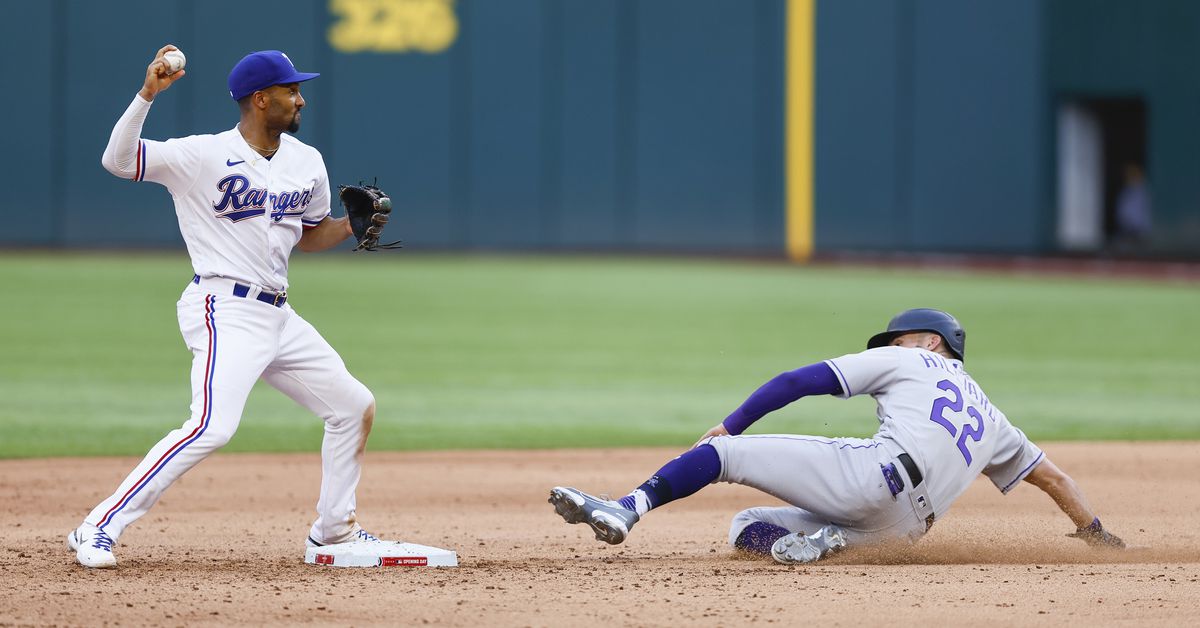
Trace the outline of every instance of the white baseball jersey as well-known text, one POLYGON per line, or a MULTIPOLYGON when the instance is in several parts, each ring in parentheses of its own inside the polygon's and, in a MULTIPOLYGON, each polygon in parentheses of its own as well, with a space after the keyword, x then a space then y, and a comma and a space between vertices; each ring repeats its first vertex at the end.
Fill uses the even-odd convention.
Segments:
POLYGON ((941 516, 981 471, 1003 492, 1007 492, 1023 479, 1043 457, 1042 451, 1008 420, 964 369, 962 362, 920 349, 888 346, 848 355, 826 361, 838 377, 845 397, 868 394, 876 400, 880 429, 874 438, 892 440, 911 456, 923 473, 934 511, 941 516))
MULTIPOLYGON (((319 151, 286 134, 280 135, 280 148, 269 161, 249 146, 236 128, 218 134, 192 136, 164 141, 138 140, 132 161, 132 174, 126 169, 121 173, 137 181, 148 180, 165 185, 172 195, 180 227, 196 274, 202 277, 223 277, 253 284, 273 292, 287 290, 288 260, 305 227, 314 227, 330 214, 330 190, 326 168, 319 151)), ((136 138, 151 103, 137 96, 112 133, 136 138)))

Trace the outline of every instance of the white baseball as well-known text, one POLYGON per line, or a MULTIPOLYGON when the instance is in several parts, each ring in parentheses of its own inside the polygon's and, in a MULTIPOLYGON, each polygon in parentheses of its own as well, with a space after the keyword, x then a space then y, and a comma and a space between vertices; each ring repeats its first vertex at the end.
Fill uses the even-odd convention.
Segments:
POLYGON ((163 59, 166 63, 168 68, 169 74, 173 74, 184 68, 186 62, 186 58, 183 52, 178 50, 171 50, 164 54, 163 59))

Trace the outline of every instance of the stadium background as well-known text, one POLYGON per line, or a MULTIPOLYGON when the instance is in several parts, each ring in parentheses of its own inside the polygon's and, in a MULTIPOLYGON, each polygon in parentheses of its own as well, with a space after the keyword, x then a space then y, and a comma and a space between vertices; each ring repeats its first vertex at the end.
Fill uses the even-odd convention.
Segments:
MULTIPOLYGON (((1185 625, 1200 615, 1200 424, 1198 210, 1196 179, 1200 5, 1182 0, 994 0, 966 3, 943 0, 474 0, 146 1, 0 0, 0 52, 4 81, 0 255, 0 565, 0 625, 481 625, 739 625, 802 620, 820 625, 940 621, 946 625, 1185 625), (191 274, 165 190, 111 178, 98 163, 112 124, 136 91, 153 50, 170 41, 189 54, 188 76, 155 102, 145 133, 151 139, 229 129, 237 114, 224 92, 227 70, 248 50, 279 48, 322 77, 304 86, 309 105, 300 137, 323 151, 334 183, 374 177, 399 201, 389 232, 405 239, 407 250, 374 256, 340 251, 293 257, 289 302, 322 332, 379 400, 358 499, 364 525, 377 534, 458 550, 459 570, 313 570, 298 559, 319 485, 321 422, 265 385, 253 391, 234 441, 190 472, 121 540, 118 571, 97 574, 74 566, 62 539, 164 433, 187 419, 189 354, 180 341, 173 304, 191 274), (734 557, 724 537, 731 514, 772 500, 749 488, 719 484, 655 512, 623 546, 608 548, 554 517, 544 498, 556 483, 619 495, 694 440, 775 373, 857 349, 898 310, 919 305, 951 309, 968 327, 968 367, 998 406, 1080 482, 1106 522, 1139 550, 1102 556, 1063 536, 1069 525, 1041 493, 1026 487, 1002 498, 981 478, 919 545, 898 553, 855 553, 800 570, 734 557), (1112 217, 1123 165, 1144 164, 1153 196, 1154 232, 1134 244, 1116 239, 1112 217)), ((777 411, 750 431, 865 436, 877 427, 872 399, 813 398, 777 411)))
POLYGON ((1155 227, 1134 255, 1193 257, 1200 246, 1200 195, 1195 184, 1200 147, 1200 88, 1197 84, 1200 6, 1181 0, 1147 3, 1078 0, 963 3, 946 0, 794 2, 509 0, 498 2, 429 0, 233 1, 6 2, 0 53, 11 92, 2 107, 10 125, 0 169, 27 192, 0 199, 1 245, 45 247, 175 247, 181 238, 159 190, 115 180, 97 165, 112 124, 136 89, 148 57, 162 42, 173 41, 189 54, 188 78, 155 105, 145 136, 159 139, 231 127, 235 112, 224 85, 229 68, 250 49, 283 48, 301 68, 324 73, 304 89, 310 105, 301 138, 322 149, 335 183, 375 177, 401 200, 411 249, 672 251, 806 256, 810 250, 939 251, 1035 254, 1106 251, 1121 159, 1143 163, 1149 175, 1155 227), (1060 152, 1063 110, 1081 107, 1099 128, 1101 196, 1081 239, 1064 232, 1060 152))

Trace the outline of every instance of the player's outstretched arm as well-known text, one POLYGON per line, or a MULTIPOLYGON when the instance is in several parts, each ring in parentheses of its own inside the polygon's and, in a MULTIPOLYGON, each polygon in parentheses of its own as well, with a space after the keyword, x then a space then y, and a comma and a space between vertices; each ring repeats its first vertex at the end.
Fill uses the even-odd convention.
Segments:
POLYGON ((824 361, 779 374, 756 390, 747 400, 721 423, 708 430, 692 447, 697 447, 711 437, 729 435, 740 435, 753 423, 765 415, 804 397, 814 395, 841 394, 842 388, 831 368, 824 361))
POLYGON ((766 415, 806 396, 842 394, 841 384, 828 364, 820 362, 791 371, 782 373, 765 383, 747 398, 745 402, 725 419, 722 424, 713 428, 703 438, 725 434, 740 435, 754 422, 766 415))
POLYGON ((1058 507, 1070 518, 1077 528, 1076 532, 1067 536, 1082 539, 1090 545, 1120 548, 1124 548, 1124 542, 1118 537, 1103 529, 1098 518, 1091 508, 1081 490, 1072 478, 1062 471, 1050 459, 1046 458, 1024 479, 1050 496, 1058 507))

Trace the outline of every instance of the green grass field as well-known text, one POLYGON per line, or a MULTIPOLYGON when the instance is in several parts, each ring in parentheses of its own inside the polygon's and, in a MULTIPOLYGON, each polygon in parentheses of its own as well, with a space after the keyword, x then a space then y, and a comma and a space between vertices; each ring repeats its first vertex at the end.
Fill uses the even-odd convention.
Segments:
MULTIPOLYGON (((1011 420, 1036 439, 1200 439, 1200 345, 1196 333, 1200 291, 1192 284, 871 269, 836 269, 724 260, 449 256, 404 254, 294 256, 290 294, 295 308, 314 323, 376 395, 379 407, 371 449, 528 448, 689 444, 773 374, 859 349, 898 310, 920 306, 942 307, 956 314, 968 329, 968 369, 1011 420)), ((189 355, 178 333, 174 303, 192 271, 181 254, 55 254, 11 252, 0 256, 0 281, 6 294, 0 313, 0 457, 139 454, 187 418, 189 355)), ((261 384, 252 395, 238 432, 227 451, 318 451, 321 423, 277 392, 261 384)), ((751 431, 866 436, 876 429, 873 400, 804 399, 760 421, 751 431)))

